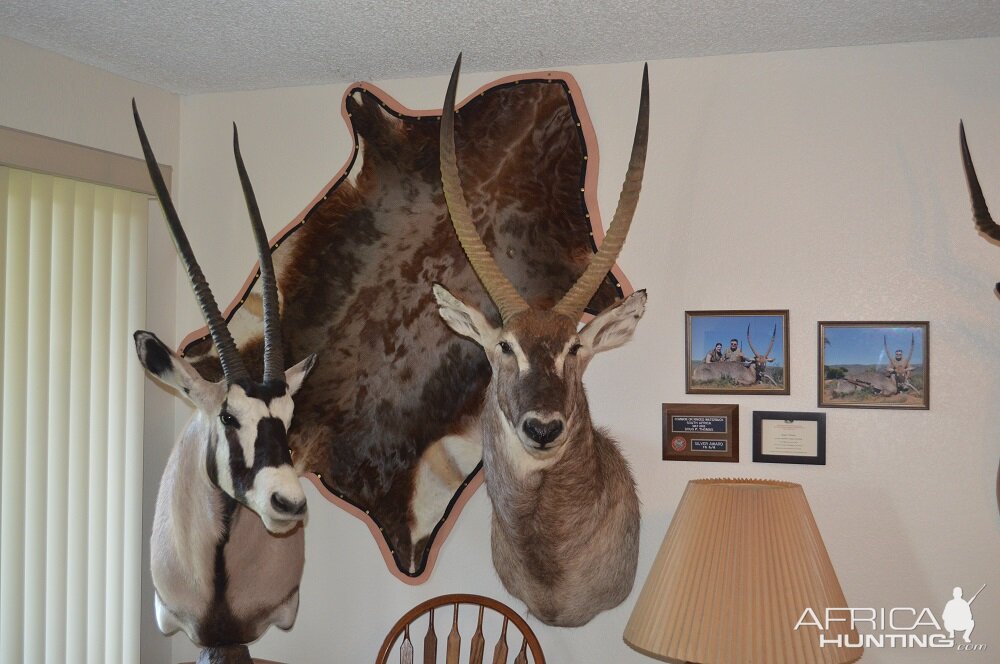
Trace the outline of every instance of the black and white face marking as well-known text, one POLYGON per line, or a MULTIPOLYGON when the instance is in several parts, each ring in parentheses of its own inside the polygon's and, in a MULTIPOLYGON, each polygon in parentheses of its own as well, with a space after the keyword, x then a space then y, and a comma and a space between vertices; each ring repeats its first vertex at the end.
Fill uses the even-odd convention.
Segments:
POLYGON ((230 386, 215 423, 214 451, 211 447, 208 454, 215 456, 209 460, 210 474, 213 461, 216 477, 212 479, 226 493, 259 515, 270 532, 280 534, 291 530, 306 515, 306 500, 297 475, 292 465, 287 437, 294 406, 286 385, 278 383, 267 385, 230 386))
POLYGON ((502 328, 494 328, 478 310, 460 301, 439 285, 435 285, 434 291, 442 318, 454 331, 475 341, 483 347, 491 364, 498 404, 509 426, 529 455, 542 460, 553 457, 567 441, 578 405, 584 403, 582 376, 589 361, 596 353, 620 346, 629 340, 644 311, 645 291, 636 292, 618 304, 604 311, 578 332, 575 321, 551 311, 529 310, 511 317, 502 328))
POLYGON ((259 515, 268 531, 277 534, 288 532, 306 517, 305 495, 291 461, 287 437, 294 410, 293 397, 315 364, 315 356, 309 356, 285 372, 285 380, 266 384, 238 383, 229 386, 204 380, 186 360, 178 356, 153 334, 142 331, 135 334, 137 352, 144 367, 159 379, 181 391, 203 414, 209 428, 205 462, 208 478, 225 493, 259 515))

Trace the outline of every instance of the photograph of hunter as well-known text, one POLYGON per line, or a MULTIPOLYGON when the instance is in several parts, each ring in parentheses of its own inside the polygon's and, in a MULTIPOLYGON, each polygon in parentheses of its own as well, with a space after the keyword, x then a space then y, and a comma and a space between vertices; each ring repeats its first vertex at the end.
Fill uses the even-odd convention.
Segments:
POLYGON ((491 542, 493 563, 506 590, 526 603, 530 613, 547 624, 568 627, 584 625, 597 614, 621 604, 634 584, 639 542, 639 508, 634 479, 617 443, 592 423, 582 380, 587 365, 597 353, 628 343, 645 308, 646 292, 641 290, 599 313, 578 330, 583 311, 619 255, 637 206, 646 156, 649 119, 648 71, 644 68, 638 118, 630 160, 617 208, 605 238, 583 273, 554 306, 531 305, 513 286, 479 236, 472 211, 466 201, 454 142, 454 106, 461 60, 459 56, 448 87, 441 124, 441 177, 454 231, 499 314, 499 321, 460 299, 439 284, 434 287, 440 315, 453 331, 480 345, 493 374, 487 388, 481 423, 486 488, 493 508, 491 542))
POLYGON ((687 350, 687 392, 725 394, 737 393, 760 394, 789 394, 787 344, 788 311, 687 311, 686 316, 687 350), (760 341, 766 339, 766 347, 760 341))
POLYGON ((928 324, 919 322, 853 323, 821 322, 820 327, 820 406, 928 408, 927 348, 928 324))

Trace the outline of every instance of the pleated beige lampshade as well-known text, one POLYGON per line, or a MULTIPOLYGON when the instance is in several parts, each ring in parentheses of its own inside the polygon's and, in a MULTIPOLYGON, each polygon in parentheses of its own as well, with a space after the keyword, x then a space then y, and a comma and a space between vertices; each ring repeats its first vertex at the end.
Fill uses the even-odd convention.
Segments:
POLYGON ((859 643, 858 634, 843 622, 830 623, 832 629, 822 632, 828 643, 820 648, 820 630, 815 624, 794 629, 807 607, 823 622, 826 608, 848 606, 801 486, 786 482, 734 479, 710 479, 689 482, 624 632, 625 642, 638 651, 660 660, 712 664, 832 664, 858 661, 864 648, 838 647, 828 641, 844 634, 844 642, 859 643))

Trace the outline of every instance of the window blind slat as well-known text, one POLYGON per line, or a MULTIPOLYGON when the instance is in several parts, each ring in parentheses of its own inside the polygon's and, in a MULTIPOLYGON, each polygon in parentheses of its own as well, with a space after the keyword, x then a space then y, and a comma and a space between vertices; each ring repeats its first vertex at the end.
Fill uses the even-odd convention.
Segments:
POLYGON ((50 412, 57 415, 49 419, 48 446, 46 537, 45 574, 46 578, 45 611, 45 663, 50 664, 66 663, 66 611, 68 479, 68 453, 70 394, 69 386, 72 276, 75 187, 73 181, 56 178, 53 186, 51 291, 50 298, 50 332, 48 342, 49 370, 48 380, 50 412))
POLYGON ((90 441, 88 513, 89 532, 88 543, 88 607, 87 664, 102 664, 105 660, 105 600, 106 574, 107 482, 107 470, 106 448, 99 442, 107 440, 108 431, 109 367, 109 334, 111 275, 111 253, 113 222, 113 191, 104 187, 98 187, 95 192, 94 215, 92 325, 91 348, 91 376, 90 441))
MULTIPOLYGON (((4 338, 6 263, 7 229, 7 204, 9 188, 10 168, 0 166, 0 345, 2 345, 4 338)), ((3 426, 3 382, 4 352, 0 347, 0 464, 2 464, 4 439, 2 434, 3 426)), ((0 466, 0 496, 3 496, 2 466, 0 466)), ((0 510, 0 532, 3 526, 2 510, 0 510)))
POLYGON ((47 500, 46 477, 49 406, 48 399, 49 301, 51 284, 52 216, 53 177, 33 173, 29 246, 28 311, 28 331, 27 414, 25 488, 25 609, 25 662, 44 662, 45 562, 46 535, 45 522, 47 500))
POLYGON ((107 472, 108 481, 106 547, 105 659, 109 664, 121 661, 121 628, 124 618, 122 610, 124 534, 124 479, 126 358, 128 333, 128 285, 129 219, 131 208, 128 192, 115 190, 113 200, 110 295, 109 344, 110 355, 109 376, 107 472))
POLYGON ((89 434, 91 361, 90 355, 93 284, 94 198, 96 186, 89 184, 78 183, 75 189, 72 310, 71 335, 70 385, 73 396, 69 411, 69 477, 68 486, 69 504, 68 549, 71 553, 67 563, 67 651, 79 661, 87 651, 88 618, 87 613, 87 557, 89 524, 88 517, 90 438, 89 434))
MULTIPOLYGON (((0 532, 0 616, 0 662, 21 662, 24 658, 24 516, 26 414, 27 336, 27 288, 13 289, 5 297, 3 435, 4 441, 2 462, 3 492, 0 508, 4 528, 0 532)), ((28 277, 31 181, 30 174, 10 170, 8 183, 6 254, 6 284, 26 284, 28 277)))
POLYGON ((126 365, 127 387, 125 453, 125 493, 130 499, 125 502, 123 541, 125 545, 123 560, 125 591, 123 595, 123 662, 138 662, 140 655, 140 631, 142 506, 138 497, 142 496, 143 430, 144 421, 143 396, 145 384, 145 373, 133 350, 132 332, 146 326, 147 246, 148 213, 150 202, 147 197, 134 194, 131 198, 129 238, 128 303, 128 361, 126 365))

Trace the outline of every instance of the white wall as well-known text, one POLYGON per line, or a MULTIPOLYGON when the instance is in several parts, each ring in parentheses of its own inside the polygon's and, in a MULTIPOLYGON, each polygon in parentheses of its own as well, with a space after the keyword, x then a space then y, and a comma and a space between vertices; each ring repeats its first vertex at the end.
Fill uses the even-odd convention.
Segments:
MULTIPOLYGON (((178 162, 179 132, 179 98, 174 94, 126 79, 5 37, 0 37, 0 125, 133 157, 142 157, 131 114, 131 100, 134 96, 143 114, 148 133, 161 163, 175 166, 178 162)), ((163 390, 147 382, 145 394, 143 505, 143 561, 148 560, 148 537, 159 479, 174 436, 174 399, 163 390)), ((147 289, 147 325, 169 339, 174 328, 175 276, 176 259, 164 225, 152 215, 148 236, 150 277, 147 289)), ((141 625, 144 661, 169 661, 170 648, 156 630, 152 610, 152 585, 148 572, 148 564, 144 564, 141 625)))
MULTIPOLYGON (((635 471, 644 508, 639 581, 644 578, 688 479, 722 474, 802 482, 850 603, 858 607, 929 606, 939 612, 955 584, 972 589, 990 583, 976 603, 977 636, 1000 650, 1000 525, 994 493, 998 456, 1000 357, 995 353, 1000 307, 991 287, 1000 276, 1000 252, 974 233, 957 141, 958 118, 964 118, 988 199, 1000 210, 1000 39, 988 39, 651 62, 652 146, 642 201, 620 263, 635 286, 649 289, 649 308, 632 344, 595 362, 586 377, 595 420, 616 432, 635 471), (752 410, 816 410, 816 320, 930 320, 932 405, 928 411, 828 410, 828 463, 822 467, 750 463, 752 410), (684 310, 783 307, 791 310, 791 396, 688 396, 684 394, 684 310), (740 403, 743 452, 739 466, 660 461, 660 403, 671 401, 740 403)), ((205 269, 222 300, 236 293, 254 258, 231 154, 230 121, 239 122, 243 149, 269 231, 276 232, 303 208, 347 159, 351 141, 338 112, 344 85, 182 98, 180 118, 180 205, 196 248, 221 247, 205 269)), ((371 661, 389 625, 414 603, 444 592, 479 592, 521 606, 501 589, 489 561, 489 505, 484 491, 474 496, 445 545, 429 583, 408 588, 389 574, 366 527, 309 490, 308 557, 298 624, 290 634, 270 632, 253 650, 260 657, 300 663, 371 661)), ((582 87, 601 147, 599 200, 610 216, 628 155, 638 96, 641 63, 571 68, 582 87)), ((620 641, 637 590, 622 606, 573 631, 533 625, 553 662, 647 662, 620 641)), ((444 94, 444 78, 379 82, 380 86, 411 107, 438 107, 444 94)), ((867 662, 941 662, 940 653, 869 650, 867 662)), ((177 339, 201 323, 192 298, 178 285, 177 339)), ((460 96, 499 75, 469 74, 462 79, 460 96)), ((184 637, 173 637, 174 661, 195 653, 184 637)))

